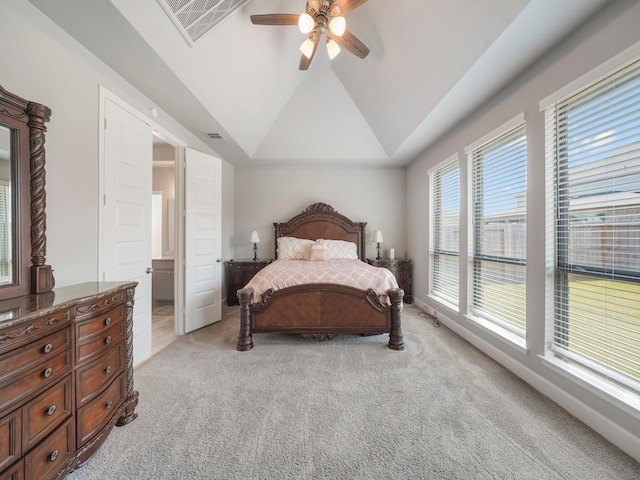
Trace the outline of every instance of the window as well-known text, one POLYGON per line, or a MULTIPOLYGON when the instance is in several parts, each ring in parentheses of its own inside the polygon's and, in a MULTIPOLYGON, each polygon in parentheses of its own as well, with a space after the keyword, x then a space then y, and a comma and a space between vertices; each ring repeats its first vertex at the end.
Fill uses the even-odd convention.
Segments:
POLYGON ((151 244, 152 248, 152 258, 161 258, 163 255, 162 243, 163 223, 163 214, 162 210, 163 204, 163 195, 162 191, 152 192, 152 215, 151 220, 152 240, 151 244))
POLYGON ((431 173, 431 216, 432 220, 431 237, 431 271, 430 294, 440 297, 453 305, 458 305, 459 287, 458 261, 459 257, 459 169, 457 155, 445 161, 445 165, 431 173))
POLYGON ((13 216, 11 202, 11 190, 9 182, 0 180, 0 219, 3 221, 0 221, 0 285, 11 283, 13 282, 12 264, 13 264, 12 254, 13 250, 10 233, 12 230, 11 220, 13 216))
POLYGON ((516 123, 505 131, 476 146, 466 147, 470 159, 472 242, 473 247, 470 310, 472 316, 486 320, 520 337, 525 337, 526 321, 526 137, 523 115, 509 123, 516 123))
POLYGON ((553 334, 550 351, 571 363, 579 365, 602 377, 638 391, 640 387, 640 200, 640 60, 636 60, 577 92, 548 106, 545 110, 550 203, 554 213, 553 236, 553 334))

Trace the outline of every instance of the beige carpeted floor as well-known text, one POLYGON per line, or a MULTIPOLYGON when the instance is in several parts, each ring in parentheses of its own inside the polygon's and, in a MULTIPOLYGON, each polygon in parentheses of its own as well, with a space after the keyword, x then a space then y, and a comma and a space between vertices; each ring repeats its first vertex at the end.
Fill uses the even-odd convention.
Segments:
POLYGON ((87 464, 69 476, 70 480, 141 479, 577 479, 640 479, 640 465, 523 382, 444 327, 436 328, 413 307, 406 305, 403 315, 407 351, 399 352, 387 349, 388 335, 372 336, 342 335, 326 343, 315 343, 294 335, 254 334, 255 348, 249 352, 235 351, 238 324, 237 308, 217 324, 179 338, 135 371, 135 384, 140 393, 139 418, 127 426, 115 429, 101 449, 87 464))

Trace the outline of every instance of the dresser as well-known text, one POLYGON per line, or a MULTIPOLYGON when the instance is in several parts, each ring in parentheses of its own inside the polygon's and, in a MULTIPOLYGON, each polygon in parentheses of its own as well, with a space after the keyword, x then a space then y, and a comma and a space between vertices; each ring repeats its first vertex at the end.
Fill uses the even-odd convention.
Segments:
POLYGON ((367 259, 367 262, 371 265, 388 269, 394 274, 398 283, 399 287, 405 291, 404 302, 408 304, 411 304, 413 300, 412 293, 412 284, 411 261, 410 259, 394 258, 396 259, 367 259))
POLYGON ((259 260, 255 261, 251 260, 232 260, 227 263, 227 306, 239 305, 239 301, 236 294, 237 290, 241 289, 252 279, 255 274, 271 262, 273 260, 259 260))
POLYGON ((139 394, 133 390, 132 327, 133 303, 136 282, 92 282, 0 301, 0 480, 36 480, 62 477, 88 460, 105 440, 114 425, 125 425, 134 419, 139 394))

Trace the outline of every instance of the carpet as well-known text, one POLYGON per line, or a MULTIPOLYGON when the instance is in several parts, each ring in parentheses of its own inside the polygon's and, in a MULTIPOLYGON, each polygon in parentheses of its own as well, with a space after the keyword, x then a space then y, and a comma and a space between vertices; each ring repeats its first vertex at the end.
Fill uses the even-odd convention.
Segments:
POLYGON ((114 429, 104 445, 90 461, 67 478, 72 480, 139 479, 575 479, 640 479, 640 465, 572 416, 445 327, 436 328, 413 306, 404 306, 403 325, 407 350, 400 352, 387 349, 388 336, 341 335, 328 342, 316 343, 296 335, 254 334, 254 350, 242 353, 235 350, 239 321, 238 308, 215 324, 179 338, 135 370, 135 388, 140 392, 139 417, 129 425, 114 429))

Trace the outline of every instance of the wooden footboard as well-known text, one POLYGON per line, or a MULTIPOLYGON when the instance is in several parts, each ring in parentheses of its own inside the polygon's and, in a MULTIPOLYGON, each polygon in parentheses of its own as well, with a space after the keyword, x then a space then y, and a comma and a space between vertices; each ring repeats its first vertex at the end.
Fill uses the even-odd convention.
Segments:
POLYGON ((405 347, 401 326, 401 315, 404 292, 401 288, 387 291, 392 305, 381 304, 374 290, 363 291, 352 287, 332 284, 309 284, 291 287, 276 291, 270 290, 263 295, 261 302, 253 304, 253 289, 240 289, 237 293, 241 308, 240 329, 237 346, 238 351, 246 351, 253 348, 252 333, 269 332, 311 334, 365 333, 389 333, 389 348, 402 351, 405 347))

